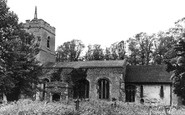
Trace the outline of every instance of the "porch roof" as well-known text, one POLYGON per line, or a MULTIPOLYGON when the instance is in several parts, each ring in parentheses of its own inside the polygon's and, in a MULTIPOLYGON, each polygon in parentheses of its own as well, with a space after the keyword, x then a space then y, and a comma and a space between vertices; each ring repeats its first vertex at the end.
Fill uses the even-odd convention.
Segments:
POLYGON ((164 65, 142 65, 138 66, 138 65, 136 66, 126 66, 126 75, 125 82, 140 83, 171 83, 170 76, 171 78, 172 73, 170 73, 166 72, 166 66, 164 65))

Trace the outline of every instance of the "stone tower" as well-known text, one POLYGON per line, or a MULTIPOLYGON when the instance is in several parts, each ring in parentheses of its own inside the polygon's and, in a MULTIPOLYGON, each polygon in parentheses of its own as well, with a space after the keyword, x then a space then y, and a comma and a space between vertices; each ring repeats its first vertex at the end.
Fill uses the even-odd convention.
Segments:
POLYGON ((40 51, 38 55, 36 56, 38 61, 40 61, 42 64, 48 62, 55 62, 55 27, 53 27, 48 23, 42 19, 38 19, 37 16, 37 7, 35 7, 35 10, 34 19, 30 20, 26 20, 26 23, 24 23, 24 27, 26 31, 34 35, 35 37, 35 42, 39 43, 41 45, 39 46, 41 50, 40 51))

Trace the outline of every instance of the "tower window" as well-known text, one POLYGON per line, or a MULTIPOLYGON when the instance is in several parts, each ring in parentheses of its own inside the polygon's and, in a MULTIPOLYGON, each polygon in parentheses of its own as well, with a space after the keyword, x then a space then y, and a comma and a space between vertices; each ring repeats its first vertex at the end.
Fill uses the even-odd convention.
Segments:
POLYGON ((47 41, 47 48, 50 48, 50 36, 48 36, 47 41))

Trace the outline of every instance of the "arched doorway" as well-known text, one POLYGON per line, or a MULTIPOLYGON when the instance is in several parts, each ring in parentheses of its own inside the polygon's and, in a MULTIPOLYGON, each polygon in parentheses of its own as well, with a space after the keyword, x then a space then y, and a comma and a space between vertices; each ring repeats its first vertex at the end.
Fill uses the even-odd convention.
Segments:
POLYGON ((73 88, 73 98, 89 98, 89 81, 85 79, 80 79, 82 80, 78 80, 75 84, 73 88))
POLYGON ((99 99, 109 99, 110 91, 109 90, 110 88, 110 84, 108 79, 102 79, 98 80, 98 87, 99 99))
POLYGON ((60 101, 60 93, 54 93, 52 97, 52 101, 60 101))

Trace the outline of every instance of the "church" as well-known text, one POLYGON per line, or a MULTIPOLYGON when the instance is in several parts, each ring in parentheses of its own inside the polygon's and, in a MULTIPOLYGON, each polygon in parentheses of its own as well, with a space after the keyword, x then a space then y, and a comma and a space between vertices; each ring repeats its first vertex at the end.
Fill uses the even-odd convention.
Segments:
POLYGON ((32 33, 35 37, 35 42, 38 42, 40 45, 40 52, 36 57, 43 65, 44 75, 39 78, 43 82, 39 86, 42 90, 36 94, 36 100, 40 100, 57 101, 78 99, 85 100, 99 100, 116 101, 120 101, 130 103, 144 104, 165 105, 172 105, 178 103, 178 98, 173 92, 173 87, 172 82, 170 79, 171 73, 166 72, 165 65, 145 65, 141 66, 131 65, 127 65, 127 60, 96 61, 89 61, 67 62, 56 62, 55 49, 55 27, 53 27, 48 23, 42 19, 37 19, 37 8, 35 8, 35 12, 33 20, 28 20, 24 23, 24 27, 27 32, 32 33))

